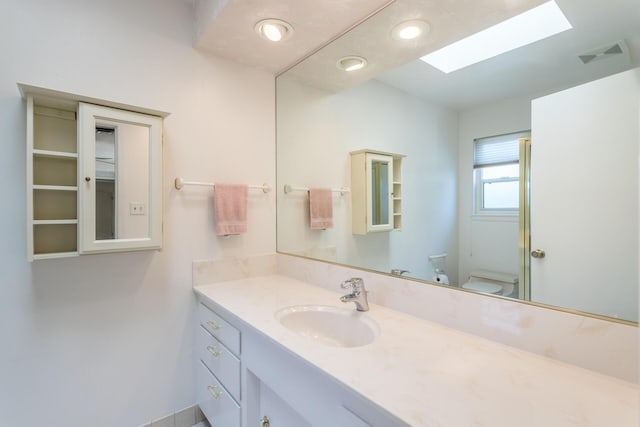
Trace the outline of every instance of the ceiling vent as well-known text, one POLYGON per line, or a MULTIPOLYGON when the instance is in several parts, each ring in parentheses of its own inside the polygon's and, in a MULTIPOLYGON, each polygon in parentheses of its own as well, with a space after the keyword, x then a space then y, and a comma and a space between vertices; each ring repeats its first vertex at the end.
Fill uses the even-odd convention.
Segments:
POLYGON ((583 64, 586 64, 604 59, 615 57, 623 54, 628 55, 628 50, 625 42, 622 40, 615 43, 578 55, 583 64))

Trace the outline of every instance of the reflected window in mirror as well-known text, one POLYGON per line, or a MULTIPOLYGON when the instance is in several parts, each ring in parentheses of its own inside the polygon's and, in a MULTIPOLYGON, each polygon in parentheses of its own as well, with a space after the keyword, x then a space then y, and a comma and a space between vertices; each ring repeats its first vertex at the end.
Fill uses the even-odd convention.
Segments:
POLYGON ((489 214, 518 215, 519 205, 520 171, 520 147, 519 138, 529 136, 529 132, 519 132, 495 137, 479 138, 474 141, 474 180, 475 214, 489 214))

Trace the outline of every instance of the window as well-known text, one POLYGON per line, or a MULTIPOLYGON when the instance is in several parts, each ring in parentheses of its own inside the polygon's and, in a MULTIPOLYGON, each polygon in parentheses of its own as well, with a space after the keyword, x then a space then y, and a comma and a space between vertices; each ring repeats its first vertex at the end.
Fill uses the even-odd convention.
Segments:
POLYGON ((529 132, 520 132, 512 134, 504 135, 495 137, 481 138, 474 140, 474 164, 475 214, 498 214, 517 215, 519 207, 519 178, 520 173, 519 158, 520 149, 519 139, 529 135, 529 132))

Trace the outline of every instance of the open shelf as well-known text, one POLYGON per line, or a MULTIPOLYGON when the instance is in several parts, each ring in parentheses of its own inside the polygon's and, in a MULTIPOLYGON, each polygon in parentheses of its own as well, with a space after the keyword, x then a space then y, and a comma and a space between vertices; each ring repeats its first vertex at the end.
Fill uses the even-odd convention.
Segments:
POLYGON ((80 254, 76 251, 72 251, 74 252, 60 252, 44 254, 34 254, 33 259, 36 260, 53 259, 60 258, 75 257, 79 255, 80 254))
POLYGON ((49 185, 33 185, 33 189, 36 190, 57 191, 70 191, 77 192, 78 188, 77 186, 71 186, 49 185))
POLYGON ((61 219, 59 220, 34 220, 33 223, 35 225, 54 225, 73 224, 78 224, 78 220, 76 219, 61 219))
POLYGON ((44 185, 47 186, 53 186, 72 187, 77 189, 77 159, 65 157, 52 157, 34 156, 33 163, 33 180, 34 186, 44 185))
POLYGON ((65 223, 61 224, 34 224, 34 255, 50 254, 59 253, 77 252, 77 224, 70 224, 65 223))
POLYGON ((39 157, 62 158, 70 158, 77 159, 79 154, 75 153, 65 152, 48 150, 34 149, 33 152, 34 157, 39 157))
POLYGON ((77 256, 78 251, 77 235, 78 221, 78 190, 77 173, 78 163, 76 107, 72 103, 59 106, 52 106, 42 99, 36 99, 29 97, 27 103, 28 116, 27 123, 27 158, 29 162, 27 169, 28 194, 28 220, 29 260, 77 256))
POLYGON ((62 220, 77 219, 77 192, 73 191, 51 191, 47 188, 42 189, 34 189, 33 194, 33 216, 32 220, 62 220))

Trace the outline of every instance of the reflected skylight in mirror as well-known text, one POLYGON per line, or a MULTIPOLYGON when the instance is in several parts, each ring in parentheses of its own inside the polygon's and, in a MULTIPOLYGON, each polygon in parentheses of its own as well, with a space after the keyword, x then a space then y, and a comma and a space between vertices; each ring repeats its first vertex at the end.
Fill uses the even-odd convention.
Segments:
POLYGON ((497 24, 420 58, 421 60, 446 73, 452 72, 546 38, 570 29, 571 25, 554 0, 550 1, 528 11, 497 24))

